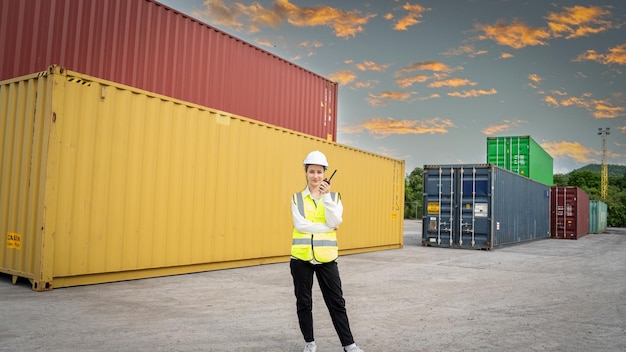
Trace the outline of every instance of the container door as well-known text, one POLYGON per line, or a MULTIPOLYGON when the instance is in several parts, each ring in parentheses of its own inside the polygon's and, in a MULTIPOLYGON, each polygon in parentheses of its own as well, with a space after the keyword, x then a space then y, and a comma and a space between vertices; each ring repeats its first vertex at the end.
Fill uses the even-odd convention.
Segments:
POLYGON ((523 176, 530 177, 529 169, 530 143, 530 138, 526 137, 518 137, 516 138, 511 138, 512 169, 511 170, 523 176))
POLYGON ((572 187, 553 187, 552 190, 552 230, 551 228, 552 237, 560 239, 566 238, 569 239, 576 239, 576 230, 577 220, 576 216, 577 212, 576 205, 576 190, 572 187))
POLYGON ((518 136, 516 137, 492 137, 487 140, 487 162, 529 178, 529 162, 530 138, 526 136, 518 136))
POLYGON ((453 227, 456 222, 454 210, 454 169, 450 167, 441 167, 437 168, 428 168, 424 170, 424 208, 422 239, 423 246, 433 246, 452 247, 454 242, 454 235, 453 227))
POLYGON ((422 244, 426 246, 435 246, 474 249, 490 249, 491 245, 490 237, 491 231, 490 219, 491 219, 489 202, 490 198, 490 168, 467 166, 444 166, 424 169, 424 208, 422 244))
POLYGON ((598 202, 596 201, 590 201, 589 206, 589 233, 598 233, 598 213, 599 215, 598 202))
POLYGON ((460 214, 458 227, 455 229, 458 233, 458 246, 464 248, 490 249, 490 236, 491 230, 490 223, 489 200, 490 194, 489 190, 490 168, 481 168, 471 167, 459 169, 459 178, 460 184, 458 201, 460 214))

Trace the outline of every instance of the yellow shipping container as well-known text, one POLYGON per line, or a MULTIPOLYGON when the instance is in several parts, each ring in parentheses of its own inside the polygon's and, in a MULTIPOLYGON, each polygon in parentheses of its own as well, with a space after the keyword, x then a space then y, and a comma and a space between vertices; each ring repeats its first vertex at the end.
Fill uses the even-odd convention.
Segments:
POLYGON ((333 180, 333 190, 341 192, 344 205, 344 221, 338 233, 341 254, 400 248, 403 243, 404 162, 249 119, 51 66, 46 72, 0 82, 1 169, 0 180, 0 231, 4 237, 0 251, 0 271, 12 276, 14 283, 20 276, 29 279, 34 290, 41 291, 62 287, 196 272, 287 261, 289 257, 291 234, 290 200, 293 192, 303 189, 306 183, 301 163, 307 152, 317 149, 324 152, 330 160, 330 170, 339 169, 333 180))

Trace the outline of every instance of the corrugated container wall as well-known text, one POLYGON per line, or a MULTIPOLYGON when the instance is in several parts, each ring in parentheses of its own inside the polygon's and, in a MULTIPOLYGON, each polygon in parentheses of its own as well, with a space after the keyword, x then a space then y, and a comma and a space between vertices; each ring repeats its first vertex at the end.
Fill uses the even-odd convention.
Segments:
POLYGON ((2 0, 0 4, 0 41, 2 48, 0 59, 0 81, 45 70, 51 65, 56 64, 78 72, 265 122, 326 139, 336 141, 338 84, 248 43, 152 0, 28 0, 10 1, 2 0))
POLYGON ((553 178, 553 158, 536 142, 529 136, 512 136, 508 137, 487 137, 487 162, 527 177, 550 186, 554 185, 553 178))
POLYGON ((329 158, 331 170, 338 169, 333 181, 333 189, 341 193, 345 211, 338 237, 341 254, 400 248, 403 242, 404 162, 341 145, 308 135, 84 75, 51 66, 49 71, 0 83, 0 124, 2 128, 0 190, 0 229, 3 239, 0 249, 0 270, 14 277, 25 277, 31 280, 36 291, 59 287, 203 271, 289 260, 292 231, 290 204, 292 193, 303 190, 306 184, 302 161, 310 150, 321 150, 329 158))
POLYGON ((588 234, 590 226, 589 222, 590 208, 589 210, 590 203, 588 195, 581 188, 572 186, 553 186, 551 189, 551 237, 559 239, 578 239, 588 234))
POLYGON ((607 217, 608 215, 607 204, 601 201, 597 200, 590 200, 589 205, 590 214, 589 215, 589 233, 593 234, 604 233, 607 228, 607 217))
POLYGON ((424 186, 422 244, 426 246, 473 249, 485 249, 490 250, 500 246, 545 238, 549 238, 549 228, 550 204, 549 199, 550 187, 493 165, 485 164, 463 164, 459 165, 424 165, 424 186))

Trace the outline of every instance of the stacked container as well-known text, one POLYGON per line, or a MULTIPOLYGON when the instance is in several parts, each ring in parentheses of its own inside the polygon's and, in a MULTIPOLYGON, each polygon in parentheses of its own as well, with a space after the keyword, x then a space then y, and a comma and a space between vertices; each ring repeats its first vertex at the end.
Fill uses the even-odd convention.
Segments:
POLYGON ((152 0, 7 0, 0 4, 0 41, 2 48, 0 59, 0 81, 46 70, 49 65, 55 64, 77 72, 253 119, 329 140, 336 141, 338 84, 248 43, 152 0))
POLYGON ((505 137, 487 137, 487 162, 542 183, 550 186, 553 185, 553 158, 536 142, 529 136, 509 136, 505 137))
POLYGON ((589 233, 594 234, 602 233, 606 231, 607 227, 607 217, 608 213, 607 208, 607 204, 601 201, 597 200, 590 200, 589 205, 589 233))
POLYGON ((590 213, 590 203, 588 195, 581 188, 573 186, 553 186, 551 189, 551 223, 550 230, 552 238, 563 239, 571 239, 576 240, 588 234, 590 227, 589 219, 590 213))
POLYGON ((486 164, 463 164, 459 165, 424 165, 424 184, 422 245, 427 246, 473 249, 485 249, 490 250, 500 246, 540 239, 549 238, 550 195, 550 187, 494 165, 486 164))
POLYGON ((0 145, 0 233, 3 237, 0 253, 0 271, 13 277, 14 282, 20 277, 29 279, 34 290, 41 291, 59 287, 187 273, 284 261, 289 261, 292 226, 290 203, 293 192, 301 191, 306 185, 302 161, 310 150, 320 150, 328 156, 331 168, 339 170, 333 179, 333 189, 341 193, 346 213, 338 235, 341 254, 401 248, 403 239, 404 162, 359 150, 268 124, 70 71, 54 66, 48 71, 0 82, 0 124, 3 136, 0 145))

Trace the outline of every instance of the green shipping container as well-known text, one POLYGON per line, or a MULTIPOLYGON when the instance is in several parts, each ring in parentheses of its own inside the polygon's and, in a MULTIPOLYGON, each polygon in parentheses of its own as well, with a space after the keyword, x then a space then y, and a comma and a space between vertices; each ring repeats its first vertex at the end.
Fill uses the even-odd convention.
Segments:
POLYGON ((589 209, 590 210, 589 223, 590 224, 589 233, 596 234, 602 233, 606 231, 607 227, 607 217, 608 213, 607 208, 607 204, 601 201, 597 200, 590 200, 589 209))
POLYGON ((553 186, 553 158, 536 142, 529 136, 508 136, 504 137, 487 137, 487 163, 492 164, 550 186, 553 186))

